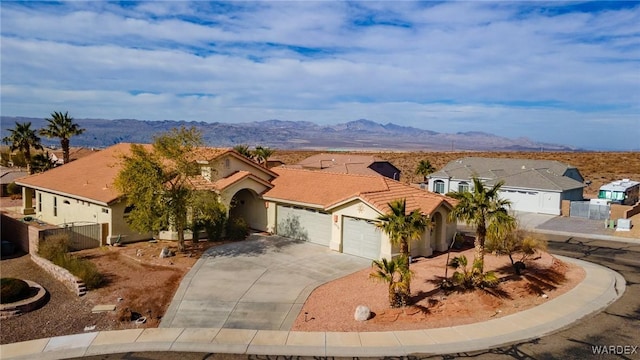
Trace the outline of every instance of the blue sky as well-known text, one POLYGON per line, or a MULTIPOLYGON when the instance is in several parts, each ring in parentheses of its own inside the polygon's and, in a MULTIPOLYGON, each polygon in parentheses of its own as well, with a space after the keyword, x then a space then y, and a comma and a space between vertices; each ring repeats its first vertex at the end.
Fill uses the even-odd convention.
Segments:
POLYGON ((258 1, 211 2, 203 1, 108 2, 96 1, 42 2, 1 1, 1 115, 45 117, 54 111, 67 111, 75 118, 132 118, 148 120, 189 120, 232 123, 274 119, 311 121, 320 124, 332 124, 364 118, 442 132, 483 131, 513 138, 524 136, 537 140, 593 149, 618 150, 640 149, 640 2, 475 1, 471 2, 356 1, 258 1))

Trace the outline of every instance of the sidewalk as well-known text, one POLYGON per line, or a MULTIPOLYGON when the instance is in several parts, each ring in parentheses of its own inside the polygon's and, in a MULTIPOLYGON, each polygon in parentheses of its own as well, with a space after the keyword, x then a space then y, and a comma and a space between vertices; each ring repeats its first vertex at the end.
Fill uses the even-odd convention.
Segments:
POLYGON ((564 261, 575 263, 583 267, 586 273, 585 280, 569 292, 534 308, 507 316, 480 323, 437 329, 386 332, 340 333, 330 332, 302 332, 269 330, 169 328, 136 329, 86 333, 0 345, 0 358, 5 359, 57 359, 115 353, 153 351, 171 351, 265 355, 332 356, 364 357, 369 356, 405 356, 411 354, 441 354, 480 350, 539 337, 561 329, 588 315, 603 309, 616 300, 625 292, 625 280, 621 275, 605 267, 575 259, 560 257, 564 261))

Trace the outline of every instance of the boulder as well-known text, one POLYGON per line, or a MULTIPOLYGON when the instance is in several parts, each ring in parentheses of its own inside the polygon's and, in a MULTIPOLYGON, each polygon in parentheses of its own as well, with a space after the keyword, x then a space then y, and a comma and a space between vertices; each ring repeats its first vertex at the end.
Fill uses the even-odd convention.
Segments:
POLYGON ((159 256, 160 258, 164 258, 171 257, 175 255, 168 247, 163 247, 159 256))
POLYGON ((360 305, 356 308, 354 316, 355 320, 360 321, 365 321, 369 319, 371 315, 371 311, 368 307, 363 305, 360 305))

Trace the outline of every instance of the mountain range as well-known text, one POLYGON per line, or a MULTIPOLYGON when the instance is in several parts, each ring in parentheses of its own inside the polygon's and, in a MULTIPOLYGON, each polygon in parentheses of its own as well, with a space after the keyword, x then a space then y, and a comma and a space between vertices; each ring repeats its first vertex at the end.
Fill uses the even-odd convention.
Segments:
MULTIPOLYGON (((72 145, 101 148, 122 142, 141 143, 150 143, 154 135, 180 126, 195 127, 202 132, 204 142, 210 146, 224 147, 245 144, 251 146, 259 145, 279 149, 329 150, 404 150, 445 151, 449 150, 508 151, 578 151, 581 150, 563 145, 538 142, 523 137, 514 139, 476 131, 452 133, 443 133, 399 125, 391 123, 383 124, 363 119, 332 125, 320 125, 306 121, 267 120, 242 123, 196 122, 166 120, 162 121, 150 121, 131 119, 73 119, 86 131, 81 135, 72 137, 72 145)), ((34 129, 44 128, 47 122, 42 118, 15 117, 1 116, 2 138, 8 134, 7 130, 13 128, 16 122, 31 122, 34 129)), ((42 138, 43 144, 52 145, 60 144, 55 140, 42 138)))

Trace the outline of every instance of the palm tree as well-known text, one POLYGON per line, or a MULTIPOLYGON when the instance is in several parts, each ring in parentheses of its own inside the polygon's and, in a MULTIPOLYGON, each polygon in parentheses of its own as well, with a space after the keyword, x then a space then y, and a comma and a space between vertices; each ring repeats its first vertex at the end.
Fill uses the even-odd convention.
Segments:
POLYGON ((234 145, 233 150, 234 150, 247 158, 253 160, 254 156, 254 155, 249 148, 249 146, 245 144, 240 144, 235 146, 234 145))
POLYGON ((384 282, 388 284, 388 291, 389 303, 392 308, 399 307, 407 305, 407 297, 403 295, 407 293, 412 273, 408 269, 407 258, 403 257, 399 257, 391 260, 384 258, 381 260, 375 260, 372 262, 373 272, 369 274, 369 277, 384 282))
POLYGON ((257 146, 253 152, 253 154, 258 163, 264 165, 262 166, 266 167, 267 159, 275 153, 275 151, 267 147, 257 146))
MULTIPOLYGON (((401 264, 406 268, 402 271, 409 271, 410 256, 409 249, 410 242, 421 238, 424 232, 430 225, 430 219, 421 213, 420 209, 417 209, 408 214, 406 212, 406 198, 388 203, 390 209, 390 213, 379 216, 380 223, 376 225, 379 229, 383 231, 389 236, 391 244, 399 246, 401 257, 405 259, 401 264)), ((410 278, 406 278, 403 282, 402 296, 404 304, 410 295, 410 278)))
POLYGON ((69 162, 69 153, 70 137, 81 134, 86 130, 79 127, 79 125, 73 122, 73 118, 69 117, 67 111, 63 114, 60 112, 55 112, 51 114, 51 118, 44 119, 49 122, 48 123, 47 127, 40 130, 40 134, 49 138, 60 138, 61 146, 63 153, 63 163, 65 164, 69 162))
POLYGON ((377 224, 377 227, 388 235, 392 244, 398 246, 402 256, 409 257, 409 242, 420 239, 425 230, 430 224, 430 219, 421 213, 421 209, 417 209, 408 214, 406 212, 406 198, 388 203, 390 209, 390 213, 379 216, 378 218, 381 222, 377 224))
POLYGON ((481 180, 474 176, 473 179, 473 191, 453 192, 448 193, 447 195, 459 201, 449 215, 451 221, 461 220, 476 228, 476 233, 474 243, 475 252, 474 257, 474 263, 478 262, 481 275, 483 272, 485 241, 488 229, 496 229, 505 226, 513 221, 513 217, 509 216, 508 209, 512 204, 509 200, 500 198, 500 192, 503 182, 499 182, 489 189, 485 187, 481 180))
POLYGON ((432 165, 429 160, 421 160, 418 164, 416 168, 415 173, 417 175, 422 175, 423 177, 423 181, 427 182, 427 177, 436 170, 432 165))
POLYGON ((19 123, 17 121, 14 129, 8 129, 10 135, 2 139, 3 143, 10 145, 10 151, 18 150, 24 154, 27 166, 27 170, 31 175, 32 171, 32 164, 31 149, 43 149, 40 143, 40 138, 36 135, 36 131, 30 128, 32 122, 19 123))

